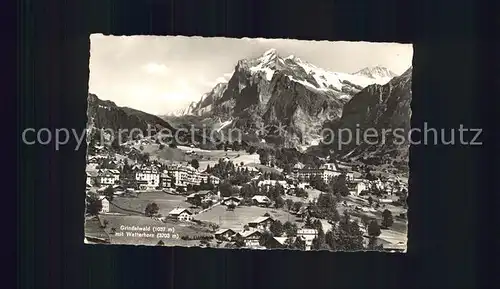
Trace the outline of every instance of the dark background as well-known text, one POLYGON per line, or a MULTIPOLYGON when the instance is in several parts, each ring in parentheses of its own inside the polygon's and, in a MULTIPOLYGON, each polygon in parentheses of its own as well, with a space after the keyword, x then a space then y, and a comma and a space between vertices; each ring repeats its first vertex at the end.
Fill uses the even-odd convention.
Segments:
POLYGON ((83 246, 83 233, 85 146, 74 152, 75 140, 55 152, 53 146, 23 145, 19 137, 18 183, 18 280, 20 288, 477 288, 488 285, 495 268, 493 257, 499 250, 489 232, 499 227, 488 223, 494 217, 490 198, 495 189, 489 182, 494 175, 493 158, 485 152, 495 137, 488 128, 488 116, 494 115, 490 89, 495 82, 482 73, 480 65, 491 43, 486 37, 479 37, 482 20, 494 14, 481 13, 475 1, 374 1, 259 1, 215 0, 141 1, 109 1, 103 0, 65 1, 19 0, 19 10, 18 67, 20 74, 18 109, 18 125, 21 131, 27 127, 67 128, 81 130, 85 128, 88 85, 89 33, 132 35, 136 34, 284 38, 308 40, 353 40, 414 43, 412 125, 420 128, 425 120, 434 128, 483 127, 483 147, 447 146, 412 147, 410 156, 409 237, 408 254, 302 252, 229 250, 126 246, 83 246))

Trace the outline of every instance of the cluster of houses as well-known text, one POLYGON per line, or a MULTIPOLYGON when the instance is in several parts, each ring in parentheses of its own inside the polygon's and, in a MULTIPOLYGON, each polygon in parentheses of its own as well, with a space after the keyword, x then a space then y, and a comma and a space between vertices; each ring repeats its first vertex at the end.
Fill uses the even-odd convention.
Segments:
POLYGON ((391 196, 396 194, 401 191, 406 190, 407 192, 407 184, 400 180, 393 178, 383 181, 379 179, 371 181, 364 179, 354 179, 347 183, 347 184, 352 195, 360 196, 369 191, 375 189, 381 192, 385 195, 391 196))
MULTIPOLYGON (((215 238, 220 241, 226 241, 233 242, 240 239, 244 244, 244 247, 256 249, 262 248, 260 242, 261 238, 265 231, 269 231, 272 223, 275 221, 271 216, 262 216, 264 217, 259 217, 248 223, 242 231, 236 232, 235 230, 228 228, 218 230, 215 234, 215 238)), ((305 250, 311 250, 313 240, 317 237, 318 233, 316 229, 298 229, 296 236, 274 236, 269 240, 267 240, 266 246, 272 248, 285 248, 288 246, 287 241, 291 243, 295 242, 298 237, 305 243, 305 250)))
MULTIPOLYGON (((293 168, 291 176, 297 180, 309 180, 315 177, 320 177, 325 183, 329 183, 333 179, 342 174, 346 175, 346 181, 351 194, 359 197, 364 192, 372 189, 376 189, 389 195, 394 194, 403 190, 407 190, 407 182, 396 178, 390 178, 386 180, 377 179, 372 181, 359 178, 360 174, 345 166, 341 166, 336 162, 332 163, 326 163, 318 168, 305 168, 301 163, 297 163, 293 168)), ((280 184, 286 187, 285 182, 279 182, 280 184)))
POLYGON ((220 183, 220 179, 214 176, 198 170, 188 165, 170 165, 165 168, 160 163, 154 162, 147 164, 136 164, 132 166, 131 171, 126 176, 123 172, 123 162, 112 159, 106 162, 112 165, 118 169, 92 169, 92 165, 98 161, 102 162, 103 157, 95 156, 89 159, 89 164, 91 169, 87 169, 87 185, 91 187, 94 186, 107 186, 116 184, 121 181, 125 183, 132 180, 136 182, 139 190, 150 190, 166 188, 179 188, 185 190, 190 185, 194 186, 199 185, 203 182, 217 185, 220 183))

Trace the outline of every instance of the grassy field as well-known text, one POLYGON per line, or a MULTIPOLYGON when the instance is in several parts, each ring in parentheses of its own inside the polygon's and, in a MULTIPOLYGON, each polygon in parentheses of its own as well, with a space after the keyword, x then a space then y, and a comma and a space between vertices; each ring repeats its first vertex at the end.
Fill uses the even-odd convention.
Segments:
POLYGON ((155 144, 136 145, 132 146, 139 150, 142 145, 143 150, 140 151, 143 153, 147 153, 150 155, 150 159, 155 160, 166 160, 170 161, 181 162, 190 161, 192 157, 186 155, 185 151, 178 148, 171 148, 167 146, 160 150, 159 144, 155 144))
POLYGON ((219 159, 227 158, 231 161, 236 164, 240 164, 242 161, 245 165, 254 163, 259 162, 259 155, 255 154, 251 155, 244 151, 233 151, 215 150, 210 151, 195 151, 197 155, 195 156, 198 160, 200 165, 200 169, 204 170, 209 165, 212 167, 219 162, 219 159))
POLYGON ((297 218, 293 215, 281 210, 277 210, 273 208, 264 208, 253 206, 248 207, 246 206, 237 207, 234 211, 227 211, 225 206, 217 206, 194 217, 198 220, 210 222, 217 224, 222 228, 229 228, 238 231, 242 230, 244 225, 253 220, 268 213, 274 218, 283 222, 289 221, 291 222, 295 222, 297 218))
POLYGON ((179 238, 183 236, 208 235, 212 235, 203 228, 188 223, 174 222, 164 223, 154 219, 143 216, 127 216, 105 215, 100 215, 101 223, 108 222, 104 230, 108 233, 112 244, 124 244, 147 245, 156 245, 161 240, 168 246, 199 246, 199 241, 195 240, 183 240, 179 238), (151 237, 143 237, 127 236, 126 232, 135 232, 130 230, 122 230, 121 225, 126 226, 151 227, 151 231, 147 232, 155 235, 151 237), (170 230, 179 237, 177 238, 167 238, 163 236, 157 236, 156 232, 153 232, 153 227, 158 228, 163 228, 165 231, 170 230), (112 228, 116 228, 116 234, 112 234, 112 228), (119 233, 123 232, 123 236, 119 233))
MULTIPOLYGON (((120 209, 116 206, 129 210, 137 211, 143 213, 148 203, 156 203, 159 207, 159 213, 165 216, 175 207, 190 208, 191 205, 185 201, 185 196, 180 196, 170 195, 160 191, 155 192, 146 192, 140 193, 136 198, 114 197, 113 202, 118 206, 111 205, 111 211, 113 212, 129 214, 131 213, 120 209)), ((189 209, 193 211, 195 210, 189 209)))

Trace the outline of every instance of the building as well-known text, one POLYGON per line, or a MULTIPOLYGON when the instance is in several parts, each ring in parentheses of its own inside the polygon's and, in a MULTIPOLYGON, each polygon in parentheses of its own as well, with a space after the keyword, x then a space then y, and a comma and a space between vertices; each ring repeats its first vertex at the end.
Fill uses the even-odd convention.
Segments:
POLYGON ((222 204, 227 206, 231 206, 232 205, 236 206, 240 205, 242 199, 237 197, 231 196, 223 199, 222 204))
POLYGON ((231 229, 221 229, 215 233, 215 238, 219 240, 223 240, 227 241, 232 239, 231 238, 237 233, 231 229))
POLYGON ((108 199, 104 196, 101 196, 100 198, 102 206, 102 208, 100 212, 103 213, 109 213, 110 211, 110 203, 108 199))
POLYGON ((199 176, 200 180, 200 184, 202 182, 206 184, 209 183, 209 179, 210 175, 206 173, 202 172, 204 173, 200 173, 199 176))
POLYGON ((279 185, 283 187, 287 187, 288 185, 286 181, 270 180, 263 180, 258 182, 258 187, 267 186, 274 186, 279 185))
POLYGON ((164 170, 160 175, 160 187, 163 188, 171 188, 172 182, 172 178, 168 173, 168 171, 164 170))
POLYGON ((220 178, 219 178, 215 176, 210 175, 209 177, 211 184, 215 185, 219 185, 220 183, 220 178))
POLYGON ((252 197, 252 201, 255 205, 267 207, 268 206, 271 204, 271 200, 266 196, 260 195, 254 195, 256 196, 252 197))
POLYGON ((247 231, 239 232, 234 236, 237 238, 241 238, 245 245, 245 247, 260 247, 260 239, 262 235, 261 231, 255 230, 249 230, 247 231))
POLYGON ((269 230, 271 225, 274 221, 272 218, 267 216, 268 217, 260 217, 248 223, 249 227, 253 228, 260 231, 264 231, 269 230))
POLYGON ((319 232, 315 229, 299 229, 297 232, 297 237, 300 238, 305 241, 306 249, 306 251, 311 250, 312 243, 315 238, 317 237, 318 233, 319 232))
POLYGON ((331 168, 325 167, 327 168, 322 167, 318 169, 311 168, 307 168, 295 171, 294 173, 295 177, 301 179, 305 180, 309 180, 317 176, 321 177, 325 183, 327 183, 334 179, 336 177, 342 174, 342 172, 330 169, 331 168))
POLYGON ((139 183, 140 183, 139 187, 143 189, 153 188, 153 189, 159 186, 160 184, 160 173, 157 167, 155 166, 147 166, 149 167, 143 166, 145 167, 135 167, 133 168, 135 176, 135 180, 139 183))
POLYGON ((217 177, 211 175, 207 173, 199 173, 199 180, 197 183, 197 184, 201 184, 201 182, 204 182, 205 184, 210 183, 216 186, 217 185, 220 183, 220 179, 217 177))
POLYGON ((186 166, 174 165, 167 168, 169 175, 175 180, 174 185, 177 187, 185 187, 188 185, 199 185, 202 179, 199 172, 191 166, 186 166))
MULTIPOLYGON (((266 242, 266 247, 269 249, 275 249, 286 248, 287 246, 287 241, 288 237, 273 237, 266 242)), ((290 239, 293 241, 293 238, 290 239)))
POLYGON ((181 221, 191 221, 193 216, 193 215, 188 209, 182 208, 176 208, 169 212, 168 216, 174 218, 175 218, 181 221))
POLYGON ((320 169, 324 169, 334 171, 339 171, 337 165, 334 163, 326 163, 322 165, 321 164, 320 169))
POLYGON ((102 185, 114 185, 120 178, 120 173, 118 170, 106 169, 99 169, 97 172, 97 181, 102 185))
POLYGON ((199 198, 199 199, 201 202, 211 200, 214 195, 213 194, 213 193, 207 190, 203 190, 205 191, 201 191, 193 193, 187 196, 186 199, 187 202, 191 202, 197 198, 199 198))
POLYGON ((363 191, 368 190, 368 187, 366 183, 362 180, 358 180, 356 181, 352 181, 348 184, 349 190, 351 194, 356 196, 360 196, 363 191))

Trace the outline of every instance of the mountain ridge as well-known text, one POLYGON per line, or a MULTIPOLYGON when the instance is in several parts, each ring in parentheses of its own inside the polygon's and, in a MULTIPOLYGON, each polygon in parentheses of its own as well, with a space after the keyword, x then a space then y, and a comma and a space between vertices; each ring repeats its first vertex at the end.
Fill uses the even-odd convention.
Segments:
POLYGON ((368 77, 328 71, 305 61, 293 55, 284 58, 279 56, 277 49, 269 49, 258 57, 238 60, 233 74, 227 83, 219 83, 211 90, 204 94, 192 110, 190 114, 206 117, 217 117, 224 121, 234 119, 232 126, 249 130, 255 130, 259 127, 279 123, 284 124, 290 128, 289 132, 300 140, 307 139, 306 143, 318 138, 317 131, 325 120, 340 118, 343 105, 354 95, 369 85, 380 82, 380 79, 373 79, 368 77))
POLYGON ((343 108, 342 116, 337 120, 325 124, 325 127, 331 129, 335 132, 341 129, 347 129, 352 132, 359 128, 360 134, 372 128, 378 132, 377 141, 375 144, 371 144, 364 140, 359 143, 353 141, 345 146, 337 152, 342 158, 359 159, 367 160, 376 164, 396 163, 396 166, 407 169, 409 145, 407 135, 411 127, 411 103, 412 93, 411 89, 412 81, 412 66, 400 76, 395 77, 385 85, 379 85, 375 84, 365 88, 353 97, 343 108), (399 129, 405 139, 405 143, 397 143, 394 132, 399 129), (380 134, 384 129, 393 131, 385 135, 380 134))

